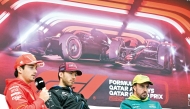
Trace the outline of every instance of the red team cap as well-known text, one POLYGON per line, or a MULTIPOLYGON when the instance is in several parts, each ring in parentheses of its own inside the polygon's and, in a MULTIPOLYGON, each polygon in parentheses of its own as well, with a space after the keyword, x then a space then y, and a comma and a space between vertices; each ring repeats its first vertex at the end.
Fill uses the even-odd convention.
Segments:
POLYGON ((15 70, 18 66, 26 65, 35 64, 37 64, 37 66, 43 67, 44 66, 44 62, 40 60, 36 60, 35 56, 32 54, 24 54, 20 56, 16 59, 16 61, 14 67, 15 70))
POLYGON ((80 76, 82 75, 82 73, 79 69, 78 71, 76 64, 72 62, 65 62, 59 66, 59 72, 70 71, 68 72, 73 71, 77 72, 77 75, 80 76))

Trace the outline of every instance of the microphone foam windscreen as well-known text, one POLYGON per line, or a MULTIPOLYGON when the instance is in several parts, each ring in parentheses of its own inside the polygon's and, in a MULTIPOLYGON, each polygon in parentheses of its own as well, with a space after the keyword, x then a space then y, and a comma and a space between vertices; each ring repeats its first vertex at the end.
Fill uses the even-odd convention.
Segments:
POLYGON ((35 79, 35 84, 38 90, 43 90, 41 89, 45 87, 45 83, 43 79, 40 77, 39 77, 35 79))

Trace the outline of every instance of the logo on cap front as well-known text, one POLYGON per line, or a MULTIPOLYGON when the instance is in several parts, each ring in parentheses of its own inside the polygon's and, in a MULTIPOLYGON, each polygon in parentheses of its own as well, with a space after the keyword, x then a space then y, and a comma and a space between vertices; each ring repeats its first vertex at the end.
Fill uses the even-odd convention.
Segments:
POLYGON ((70 68, 76 68, 78 67, 74 64, 71 63, 67 66, 70 68))
POLYGON ((23 61, 20 61, 20 65, 24 64, 23 63, 23 61))

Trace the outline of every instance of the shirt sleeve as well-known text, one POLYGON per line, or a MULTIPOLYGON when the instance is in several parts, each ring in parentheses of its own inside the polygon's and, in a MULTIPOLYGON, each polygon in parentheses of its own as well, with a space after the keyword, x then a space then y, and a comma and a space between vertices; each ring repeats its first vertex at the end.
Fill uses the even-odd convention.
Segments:
POLYGON ((20 86, 15 84, 13 85, 11 85, 7 91, 6 96, 5 94, 7 102, 9 105, 10 107, 11 105, 11 109, 44 109, 46 108, 44 104, 44 101, 43 100, 39 98, 35 100, 34 96, 28 92, 27 96, 28 95, 30 95, 30 97, 26 96, 24 92, 20 86), (32 100, 30 101, 29 102, 29 97, 32 100))
POLYGON ((84 102, 84 106, 86 107, 83 108, 87 109, 90 109, 87 103, 87 101, 83 95, 84 94, 80 94, 84 102))
POLYGON ((124 100, 122 103, 121 101, 120 108, 121 109, 132 109, 132 107, 130 106, 131 105, 126 102, 124 100))
POLYGON ((159 102, 158 103, 158 109, 162 109, 162 108, 159 102))
POLYGON ((62 101, 60 101, 58 96, 53 92, 49 91, 50 97, 50 99, 45 103, 48 108, 51 109, 64 109, 63 106, 62 107, 60 102, 62 101))

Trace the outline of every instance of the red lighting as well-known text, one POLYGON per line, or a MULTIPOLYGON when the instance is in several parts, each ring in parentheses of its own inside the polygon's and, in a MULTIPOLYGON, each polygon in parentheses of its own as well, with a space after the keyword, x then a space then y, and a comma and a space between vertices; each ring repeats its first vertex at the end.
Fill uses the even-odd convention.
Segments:
POLYGON ((141 12, 148 13, 157 14, 163 16, 169 17, 177 20, 178 21, 190 31, 190 25, 188 21, 187 21, 182 17, 174 13, 161 10, 156 9, 152 9, 143 7, 140 7, 138 11, 141 12))
POLYGON ((15 10, 24 5, 28 3, 35 2, 41 2, 50 3, 64 5, 78 7, 83 8, 96 10, 109 12, 122 14, 126 14, 128 13, 127 9, 130 9, 130 6, 126 5, 125 4, 125 8, 128 8, 126 9, 119 9, 113 8, 102 6, 98 6, 87 4, 72 2, 67 1, 55 0, 22 0, 15 2, 12 6, 11 4, 11 8, 15 10))
POLYGON ((172 11, 177 12, 186 16, 190 18, 189 14, 190 16, 190 11, 185 9, 181 7, 171 5, 160 3, 153 2, 149 1, 143 1, 142 5, 145 6, 155 8, 168 10, 166 11, 172 11))

